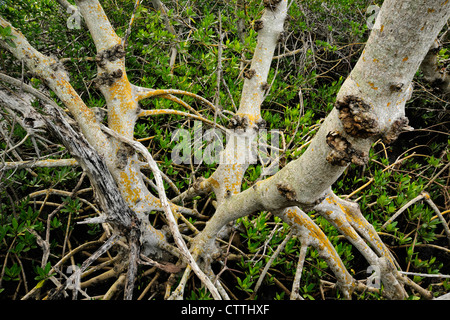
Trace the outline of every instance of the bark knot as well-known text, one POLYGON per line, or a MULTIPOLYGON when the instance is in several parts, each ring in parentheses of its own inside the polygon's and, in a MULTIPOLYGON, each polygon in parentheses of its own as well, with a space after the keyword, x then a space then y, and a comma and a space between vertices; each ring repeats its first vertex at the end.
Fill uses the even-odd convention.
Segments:
POLYGON ((98 66, 103 67, 105 66, 108 61, 114 61, 120 59, 124 57, 126 53, 122 45, 121 44, 117 44, 112 47, 108 49, 106 49, 102 51, 97 54, 95 59, 98 66))
POLYGON ((263 21, 261 20, 256 20, 253 25, 254 30, 257 32, 261 30, 264 26, 263 21))
POLYGON ((331 150, 326 159, 331 165, 346 166, 350 162, 351 162, 357 165, 362 165, 366 164, 368 160, 368 156, 366 152, 359 151, 352 147, 351 143, 347 139, 343 137, 336 131, 332 131, 327 134, 326 141, 331 150))
POLYGON ((285 43, 286 39, 286 35, 287 36, 285 31, 281 31, 283 32, 280 32, 279 37, 278 35, 277 42, 280 43, 285 43))
MULTIPOLYGON (((54 72, 52 73, 57 73, 65 80, 69 82, 70 80, 69 75, 62 62, 57 59, 56 57, 52 57, 54 60, 54 62, 50 64, 50 69, 54 72)), ((54 77, 54 75, 50 73, 50 77, 54 77)))
POLYGON ((205 179, 202 177, 200 177, 196 179, 195 180, 193 184, 193 188, 198 191, 201 190, 201 184, 205 179))
POLYGON ((297 197, 295 190, 291 189, 293 188, 287 184, 283 183, 278 183, 276 186, 279 193, 288 200, 291 201, 296 201, 296 197, 297 197))
POLYGON ((253 69, 248 69, 250 70, 245 71, 243 75, 244 75, 244 77, 248 79, 252 79, 253 77, 256 73, 257 72, 253 69))
POLYGON ((402 83, 392 83, 390 86, 390 91, 393 92, 400 92, 404 86, 404 84, 402 83))
POLYGON ((336 102, 336 107, 339 112, 339 117, 346 133, 353 137, 366 138, 375 135, 379 133, 378 122, 374 114, 370 110, 370 106, 364 102, 361 98, 352 95, 348 95, 341 100, 336 102))
POLYGON ((98 75, 97 77, 94 81, 96 86, 100 87, 101 86, 105 85, 110 86, 118 79, 119 79, 123 76, 123 72, 120 68, 109 73, 105 72, 103 73, 98 75))
POLYGON ((274 11, 277 6, 281 1, 282 0, 263 0, 264 5, 266 8, 272 10, 270 11, 274 11))
POLYGON ((405 131, 409 131, 413 129, 412 127, 408 126, 409 121, 408 118, 402 116, 394 121, 390 127, 387 131, 383 133, 382 138, 383 142, 387 144, 391 144, 393 142, 397 139, 401 132, 405 131))
POLYGON ((244 116, 236 115, 231 118, 229 126, 230 129, 247 129, 249 126, 249 120, 247 116, 244 116))
POLYGON ((129 159, 133 154, 134 153, 134 149, 126 145, 122 144, 122 146, 117 150, 116 155, 116 159, 115 163, 117 168, 121 170, 122 170, 127 166, 129 159))
POLYGON ((264 82, 261 86, 261 90, 263 91, 267 91, 269 90, 271 86, 266 82, 264 82))
POLYGON ((256 122, 256 127, 258 130, 261 129, 265 129, 267 124, 267 122, 263 119, 262 118, 256 122))

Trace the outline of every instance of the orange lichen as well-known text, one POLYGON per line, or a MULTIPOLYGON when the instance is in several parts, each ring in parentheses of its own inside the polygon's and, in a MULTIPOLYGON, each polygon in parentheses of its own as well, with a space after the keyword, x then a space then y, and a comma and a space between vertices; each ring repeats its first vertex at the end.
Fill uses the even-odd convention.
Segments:
POLYGON ((121 171, 119 175, 120 180, 119 184, 121 189, 124 196, 124 200, 128 203, 137 203, 140 198, 139 194, 140 189, 136 187, 138 185, 138 181, 132 171, 126 170, 128 171, 121 171))
POLYGON ((213 188, 219 188, 220 185, 218 181, 215 179, 211 177, 207 180, 209 180, 209 182, 213 188))
POLYGON ((371 88, 375 90, 378 90, 378 87, 375 87, 374 83, 369 81, 368 83, 371 88))

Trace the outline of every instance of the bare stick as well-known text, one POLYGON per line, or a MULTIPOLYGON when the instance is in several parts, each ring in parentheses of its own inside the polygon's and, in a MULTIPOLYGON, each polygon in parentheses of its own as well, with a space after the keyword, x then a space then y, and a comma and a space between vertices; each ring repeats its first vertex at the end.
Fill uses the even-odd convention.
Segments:
POLYGON ((381 228, 383 228, 383 229, 393 221, 403 212, 409 207, 415 203, 421 200, 425 197, 425 193, 422 193, 407 203, 401 208, 387 221, 383 224, 381 228))
POLYGON ((291 294, 290 299, 293 300, 303 300, 303 299, 299 293, 300 282, 304 263, 308 247, 308 245, 306 241, 302 241, 297 267, 295 277, 293 282, 291 294))
POLYGON ((255 295, 259 289, 261 285, 264 278, 273 262, 284 248, 289 240, 290 240, 292 236, 292 232, 289 232, 289 233, 282 242, 277 248, 275 252, 274 252, 265 266, 259 277, 259 278, 255 286, 253 295, 255 295))
POLYGON ((399 271, 400 274, 408 275, 413 276, 428 277, 433 278, 450 278, 450 275, 436 274, 431 274, 419 273, 411 272, 399 271))
POLYGON ((218 125, 214 122, 207 119, 201 116, 195 115, 188 113, 176 110, 170 109, 154 109, 150 110, 142 110, 139 114, 138 116, 140 117, 165 114, 170 114, 183 116, 190 117, 194 119, 202 121, 212 126, 216 127, 216 126, 225 132, 228 130, 225 127, 218 125))
POLYGON ((438 208, 435 204, 431 199, 430 195, 428 193, 424 193, 425 195, 424 197, 426 202, 431 206, 441 221, 445 232, 447 236, 450 245, 450 230, 448 225, 445 219, 438 208))
POLYGON ((129 25, 123 40, 123 48, 126 49, 128 43, 128 39, 131 32, 132 25, 134 21, 135 15, 138 7, 140 3, 140 0, 136 0, 132 15, 130 19, 129 25))

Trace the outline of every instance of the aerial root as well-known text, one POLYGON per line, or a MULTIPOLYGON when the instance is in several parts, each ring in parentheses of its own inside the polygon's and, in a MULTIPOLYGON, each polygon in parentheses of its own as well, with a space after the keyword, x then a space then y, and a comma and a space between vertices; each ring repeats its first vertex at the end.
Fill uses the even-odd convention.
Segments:
POLYGON ((375 272, 383 284, 384 288, 383 292, 388 299, 404 299, 408 296, 402 284, 398 282, 398 274, 395 260, 385 246, 374 229, 361 214, 357 205, 339 198, 330 190, 325 200, 315 207, 315 209, 349 240, 352 244, 364 257, 370 265, 370 269, 375 272))
POLYGON ((400 268, 396 260, 383 242, 374 228, 363 216, 357 204, 352 202, 341 199, 330 190, 325 200, 315 208, 324 217, 340 231, 366 259, 370 265, 369 269, 375 272, 375 276, 380 280, 383 285, 383 294, 389 299, 405 299, 408 295, 404 287, 406 284, 410 287, 421 294, 424 298, 428 299, 432 296, 430 292, 422 288, 405 276, 399 273, 400 268))
POLYGON ((346 299, 351 299, 351 295, 356 286, 356 280, 350 275, 335 249, 328 238, 307 214, 297 207, 290 207, 275 213, 279 217, 289 224, 292 229, 293 234, 298 236, 301 240, 302 245, 299 257, 299 260, 291 294, 291 299, 301 299, 298 290, 300 283, 304 260, 306 255, 307 249, 310 246, 316 249, 321 257, 326 261, 336 277, 338 286, 346 299))

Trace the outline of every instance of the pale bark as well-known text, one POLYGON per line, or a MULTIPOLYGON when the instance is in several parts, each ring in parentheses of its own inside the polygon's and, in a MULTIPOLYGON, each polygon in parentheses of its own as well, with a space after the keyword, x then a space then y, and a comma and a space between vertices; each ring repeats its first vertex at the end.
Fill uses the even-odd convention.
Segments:
MULTIPOLYGON (((327 117, 306 152, 298 159, 289 163, 275 175, 256 184, 251 188, 229 198, 218 208, 214 218, 210 220, 201 234, 197 236, 195 250, 204 252, 205 248, 210 248, 216 234, 229 222, 256 211, 265 210, 273 211, 296 205, 308 211, 321 205, 327 196, 329 187, 338 179, 350 162, 361 164, 366 162, 369 149, 375 139, 382 137, 388 142, 394 141, 407 126, 404 107, 412 92, 411 81, 432 42, 447 20, 450 12, 448 4, 437 1, 385 1, 360 59, 338 93, 337 106, 327 117)), ((405 293, 391 276, 394 268, 390 258, 379 239, 372 239, 375 246, 382 248, 380 252, 383 261, 379 260, 376 254, 364 244, 350 224, 352 218, 343 217, 342 213, 337 213, 341 226, 340 231, 356 243, 369 262, 383 267, 386 272, 384 279, 390 278, 393 287, 386 293, 395 298, 403 298, 405 293)), ((370 225, 362 218, 359 224, 370 225)), ((326 211, 325 216, 330 218, 326 211)), ((385 281, 387 287, 390 283, 385 281)))

